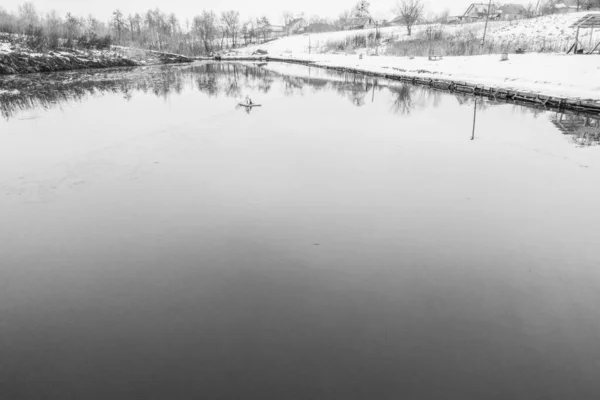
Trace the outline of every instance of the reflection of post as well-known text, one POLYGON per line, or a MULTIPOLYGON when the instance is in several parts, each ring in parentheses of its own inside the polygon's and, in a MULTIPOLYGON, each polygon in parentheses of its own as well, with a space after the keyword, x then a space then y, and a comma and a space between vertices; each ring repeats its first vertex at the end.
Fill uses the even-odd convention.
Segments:
POLYGON ((373 80, 372 98, 372 103, 374 102, 375 88, 376 82, 377 81, 373 80))
POLYGON ((475 138, 476 117, 477 113, 477 99, 475 99, 474 108, 473 126, 473 128, 471 140, 473 141, 475 138))

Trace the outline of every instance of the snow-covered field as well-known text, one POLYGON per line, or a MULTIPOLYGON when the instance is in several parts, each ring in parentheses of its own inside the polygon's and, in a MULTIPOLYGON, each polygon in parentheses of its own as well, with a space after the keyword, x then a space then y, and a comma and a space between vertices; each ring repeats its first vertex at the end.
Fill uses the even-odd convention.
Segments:
MULTIPOLYGON (((262 45, 247 47, 236 52, 235 56, 249 56, 259 49, 266 50, 271 57, 309 61, 313 61, 317 65, 350 68, 368 72, 458 81, 498 88, 525 91, 550 96, 600 101, 600 55, 567 55, 563 53, 545 53, 509 54, 509 61, 500 61, 500 54, 475 56, 446 57, 437 61, 431 61, 425 57, 408 57, 376 56, 371 52, 365 52, 361 59, 357 54, 322 53, 314 50, 323 49, 323 42, 343 40, 350 35, 356 35, 357 31, 348 31, 311 35, 312 52, 308 53, 308 36, 295 36, 284 38, 262 45)), ((564 15, 556 15, 527 20, 511 22, 495 22, 491 24, 489 34, 490 40, 510 40, 515 41, 521 38, 540 41, 559 40, 572 44, 575 36, 575 29, 568 27, 587 12, 564 15)), ((445 26, 444 29, 463 30, 483 30, 483 24, 469 24, 454 26, 445 26)), ((384 35, 397 34, 399 40, 406 40, 403 29, 398 26, 382 30, 384 35)), ((581 30, 580 40, 585 44, 589 42, 591 30, 581 30)), ((600 26, 594 36, 593 42, 600 41, 600 26)), ((416 34, 425 27, 417 27, 414 34, 416 34)), ((385 50, 378 53, 385 54, 385 50)))
MULTIPOLYGON (((547 48, 552 44, 565 48, 573 44, 576 33, 576 29, 569 27, 576 21, 590 12, 552 15, 526 20, 489 22, 487 37, 488 42, 500 43, 514 47, 525 45, 529 51, 539 50, 544 44, 547 48)), ((309 43, 312 53, 320 53, 326 51, 328 43, 342 42, 358 35, 368 35, 374 33, 374 29, 366 30, 345 31, 306 35, 297 35, 281 38, 265 44, 250 46, 241 51, 251 53, 260 48, 266 50, 270 53, 309 53, 309 43)), ((401 41, 417 38, 425 32, 432 25, 419 25, 414 27, 412 36, 408 36, 405 27, 399 26, 382 28, 381 33, 384 40, 401 41)), ((456 35, 471 33, 478 37, 483 37, 484 23, 473 23, 458 25, 434 25, 434 29, 442 29, 446 37, 456 35)), ((580 31, 580 40, 584 45, 590 43, 591 30, 585 29, 580 31)), ((594 35, 596 42, 600 39, 600 28, 599 26, 594 35)), ((379 54, 385 54, 386 45, 382 43, 379 54)))

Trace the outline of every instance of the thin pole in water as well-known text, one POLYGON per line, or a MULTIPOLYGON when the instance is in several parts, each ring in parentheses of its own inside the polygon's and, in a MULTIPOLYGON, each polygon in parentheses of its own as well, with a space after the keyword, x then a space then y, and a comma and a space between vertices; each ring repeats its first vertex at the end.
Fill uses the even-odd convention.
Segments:
POLYGON ((485 42, 487 30, 489 18, 491 12, 491 8, 492 0, 490 0, 489 3, 486 15, 486 20, 483 37, 481 46, 483 50, 483 48, 485 44, 485 42))

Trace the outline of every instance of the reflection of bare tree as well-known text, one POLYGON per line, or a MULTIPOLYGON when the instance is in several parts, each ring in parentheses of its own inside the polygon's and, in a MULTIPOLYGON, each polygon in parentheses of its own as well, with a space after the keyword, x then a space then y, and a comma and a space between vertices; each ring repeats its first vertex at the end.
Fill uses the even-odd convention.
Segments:
MULTIPOLYGON (((125 99, 130 99, 135 92, 151 93, 165 99, 174 94, 178 94, 186 90, 195 90, 210 96, 242 97, 245 90, 267 93, 275 89, 280 90, 287 96, 301 96, 309 92, 329 91, 349 100, 354 106, 361 107, 368 101, 375 102, 376 93, 390 93, 392 97, 391 113, 407 115, 419 108, 438 106, 445 93, 423 87, 382 79, 378 80, 359 74, 348 72, 344 73, 328 70, 300 67, 295 70, 296 76, 271 70, 263 64, 229 63, 203 63, 183 66, 162 66, 139 68, 87 71, 0 77, 0 86, 4 90, 0 97, 0 111, 3 117, 10 118, 21 110, 57 107, 68 102, 82 101, 91 96, 98 96, 108 93, 122 94, 125 99)), ((598 143, 598 120, 593 118, 578 124, 581 129, 569 133, 579 145, 592 145, 598 143)), ((478 111, 506 103, 482 98, 477 100, 472 95, 454 94, 460 105, 475 106, 478 111)), ((514 105, 515 112, 531 113, 535 116, 548 112, 544 110, 514 105)), ((564 116, 558 125, 569 125, 564 116)))
POLYGON ((398 87, 390 88, 390 90, 394 96, 391 110, 394 114, 407 115, 412 111, 413 105, 412 97, 413 91, 416 87, 406 84, 404 84, 398 87))
POLYGON ((303 90, 305 85, 308 84, 305 79, 294 77, 284 76, 282 77, 284 86, 284 96, 289 97, 296 95, 303 96, 304 92, 303 90))

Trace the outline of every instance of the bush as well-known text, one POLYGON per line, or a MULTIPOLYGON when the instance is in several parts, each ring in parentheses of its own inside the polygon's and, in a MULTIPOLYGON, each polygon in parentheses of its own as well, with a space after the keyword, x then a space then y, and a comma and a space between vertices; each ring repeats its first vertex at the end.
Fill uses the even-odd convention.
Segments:
POLYGON ((25 42, 28 48, 32 50, 36 51, 45 50, 47 41, 42 28, 40 27, 35 27, 31 25, 26 29, 26 37, 25 42))
POLYGON ((110 48, 112 43, 112 39, 110 35, 100 36, 95 35, 97 34, 93 34, 89 36, 85 35, 80 36, 77 40, 77 47, 85 49, 89 49, 102 50, 110 48))

